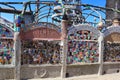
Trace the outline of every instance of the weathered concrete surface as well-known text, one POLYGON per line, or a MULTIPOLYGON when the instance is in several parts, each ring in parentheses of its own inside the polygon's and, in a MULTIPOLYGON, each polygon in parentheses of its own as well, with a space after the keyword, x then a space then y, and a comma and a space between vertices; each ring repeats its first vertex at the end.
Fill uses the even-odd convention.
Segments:
POLYGON ((14 77, 14 68, 0 68, 0 80, 11 79, 15 78, 14 77))
POLYGON ((23 66, 21 69, 21 78, 26 79, 37 78, 41 78, 42 77, 46 78, 50 77, 51 78, 60 77, 61 70, 61 66, 33 66, 27 67, 29 66, 23 66))
POLYGON ((67 69, 67 74, 68 72, 70 77, 77 76, 85 75, 98 74, 99 65, 98 64, 94 64, 92 65, 76 65, 68 66, 67 69))
POLYGON ((100 76, 94 75, 89 75, 76 77, 72 77, 64 79, 59 78, 55 78, 41 79, 28 79, 31 80, 120 80, 120 75, 119 77, 120 73, 116 73, 118 74, 109 74, 100 76))
MULTIPOLYGON (((51 78, 43 79, 45 78, 39 79, 27 79, 30 80, 120 80, 120 75, 119 77, 120 73, 116 73, 114 74, 108 74, 100 76, 96 75, 88 75, 76 77, 77 76, 73 77, 62 79, 59 77, 55 78, 51 78)), ((10 79, 8 80, 12 80, 14 79, 10 79)))
MULTIPOLYGON (((52 66, 48 65, 50 66, 46 65, 40 65, 32 66, 34 65, 29 66, 25 65, 21 67, 21 78, 24 79, 33 79, 33 80, 37 78, 40 79, 44 79, 48 80, 51 79, 53 80, 53 78, 58 78, 55 80, 59 80, 59 78, 62 79, 60 78, 61 74, 61 66, 59 65, 50 65, 52 66)), ((98 75, 99 64, 80 64, 78 65, 71 65, 67 66, 67 71, 68 75, 67 75, 68 77, 66 79, 74 80, 75 79, 71 79, 75 77, 88 76, 88 75, 91 76, 98 75)), ((103 74, 119 73, 120 73, 120 63, 104 63, 103 68, 103 74)), ((14 79, 14 68, 0 68, 0 80, 13 79, 14 79)), ((120 80, 120 78, 118 79, 114 79, 116 80, 120 80)), ((79 78, 78 80, 80 80, 79 78)), ((84 80, 83 78, 82 80, 84 80)), ((100 80, 102 80, 101 78, 100 80)))
POLYGON ((106 73, 107 74, 116 73, 120 72, 120 63, 116 64, 115 63, 113 64, 109 63, 105 63, 103 67, 103 74, 106 73))

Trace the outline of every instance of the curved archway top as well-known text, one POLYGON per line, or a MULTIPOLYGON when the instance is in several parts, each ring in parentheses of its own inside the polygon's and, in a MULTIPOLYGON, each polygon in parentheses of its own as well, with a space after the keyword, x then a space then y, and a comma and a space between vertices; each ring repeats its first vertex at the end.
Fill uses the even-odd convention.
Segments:
POLYGON ((74 33, 80 30, 87 30, 93 32, 93 33, 98 35, 99 37, 101 33, 98 29, 97 29, 88 24, 81 24, 74 26, 69 30, 68 35, 72 33, 74 33))
POLYGON ((109 35, 110 35, 110 34, 115 32, 120 33, 120 26, 114 27, 115 26, 111 26, 103 33, 105 38, 107 36, 109 35))
POLYGON ((0 23, 0 37, 3 38, 9 39, 13 39, 14 35, 14 30, 13 30, 9 27, 0 23))
POLYGON ((0 23, 0 26, 7 29, 14 34, 14 30, 9 27, 5 25, 0 23))
POLYGON ((0 18, 1 22, 0 20, 0 25, 1 25, 7 28, 7 29, 11 29, 9 30, 14 31, 13 27, 13 23, 1 17, 0 18))
POLYGON ((34 23, 26 25, 31 29, 28 30, 37 28, 42 27, 46 27, 57 30, 59 33, 60 31, 60 27, 55 25, 55 24, 44 22, 40 22, 38 23, 34 23))

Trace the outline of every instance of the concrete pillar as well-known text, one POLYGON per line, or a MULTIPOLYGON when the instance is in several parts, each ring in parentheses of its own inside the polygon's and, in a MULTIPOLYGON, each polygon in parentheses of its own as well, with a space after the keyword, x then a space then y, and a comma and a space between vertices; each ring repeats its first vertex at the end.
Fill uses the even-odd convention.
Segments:
POLYGON ((101 33, 99 39, 98 38, 99 48, 99 66, 98 75, 102 75, 103 71, 103 56, 104 44, 103 37, 104 37, 103 33, 101 33))
POLYGON ((68 45, 67 38, 67 30, 68 22, 65 18, 65 20, 62 20, 62 37, 63 45, 63 49, 62 53, 63 51, 62 55, 63 53, 62 58, 62 63, 61 74, 61 78, 65 78, 66 77, 66 73, 67 61, 66 62, 67 58, 68 47, 67 43, 68 45))
POLYGON ((20 80, 21 78, 20 79, 20 75, 21 61, 21 42, 19 36, 19 32, 15 32, 14 35, 14 47, 15 61, 15 67, 14 76, 15 80, 20 80))

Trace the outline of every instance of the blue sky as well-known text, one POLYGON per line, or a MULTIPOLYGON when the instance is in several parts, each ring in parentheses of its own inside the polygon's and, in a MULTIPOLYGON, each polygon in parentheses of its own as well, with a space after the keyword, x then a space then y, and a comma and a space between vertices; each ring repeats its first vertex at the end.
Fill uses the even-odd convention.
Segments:
POLYGON ((95 5, 98 6, 100 6, 104 7, 106 4, 106 0, 82 0, 82 3, 95 5))
MULTIPOLYGON (((102 6, 102 7, 105 7, 105 4, 106 4, 106 0, 82 0, 82 2, 83 4, 92 4, 92 5, 96 5, 96 6, 102 6)), ((11 22, 13 22, 13 14, 0 13, 0 16, 2 16, 4 18, 11 21, 11 22)), ((35 1, 35 0, 0 0, 0 2, 18 2, 21 1, 21 2, 26 2, 26 1, 35 1)), ((22 9, 22 5, 14 5, 16 9, 22 9)), ((46 1, 46 0, 42 0, 42 1, 46 1)), ((51 1, 51 0, 47 0, 47 1, 51 1)), ((3 7, 2 5, 0 5, 0 8, 1 6, 3 7)), ((53 2, 54 0, 52 0, 53 2)), ((34 7, 34 6, 33 6, 34 7)), ((34 9, 35 9, 35 8, 34 9)))

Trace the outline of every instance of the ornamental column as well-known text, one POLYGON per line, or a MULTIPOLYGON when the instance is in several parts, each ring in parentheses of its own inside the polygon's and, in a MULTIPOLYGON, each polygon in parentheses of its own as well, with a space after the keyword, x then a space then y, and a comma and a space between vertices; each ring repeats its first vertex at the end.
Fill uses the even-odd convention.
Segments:
POLYGON ((14 48, 15 62, 15 71, 14 72, 15 80, 20 80, 21 78, 20 74, 21 75, 20 71, 21 73, 20 68, 21 70, 21 43, 20 34, 21 32, 24 28, 24 22, 23 15, 19 15, 15 17, 17 18, 14 20, 16 20, 14 24, 14 48))
POLYGON ((61 31, 62 35, 63 48, 62 51, 63 49, 62 54, 62 63, 61 74, 61 78, 65 78, 66 76, 67 60, 66 62, 67 58, 68 46, 67 36, 67 32, 68 20, 67 22, 68 19, 66 14, 64 14, 63 17, 61 24, 62 24, 62 33, 61 31))
POLYGON ((103 37, 104 37, 103 33, 100 33, 100 37, 98 38, 99 48, 99 66, 98 75, 102 75, 103 71, 103 54, 104 46, 104 42, 103 37))
POLYGON ((15 61, 15 69, 14 73, 15 77, 16 80, 20 80, 20 75, 21 61, 21 42, 19 36, 19 32, 15 32, 14 35, 14 47, 15 61))

